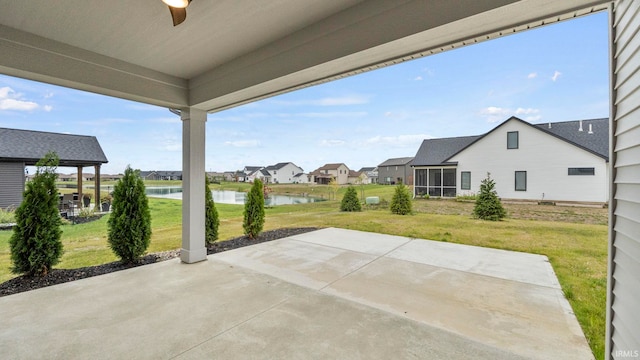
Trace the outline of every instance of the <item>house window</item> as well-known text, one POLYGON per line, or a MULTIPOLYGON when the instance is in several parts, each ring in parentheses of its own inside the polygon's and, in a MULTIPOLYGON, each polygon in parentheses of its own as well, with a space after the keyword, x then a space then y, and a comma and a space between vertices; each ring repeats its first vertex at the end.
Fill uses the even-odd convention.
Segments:
POLYGON ((464 190, 470 190, 471 188, 471 172, 464 171, 462 172, 461 173, 461 189, 464 190))
POLYGON ((572 176, 575 175, 595 175, 595 168, 591 167, 592 168, 568 168, 568 175, 572 176))
POLYGON ((518 131, 507 132, 507 149, 518 149, 519 147, 519 135, 518 131))
POLYGON ((274 175, 278 174, 276 173, 278 172, 274 170, 274 175))
POLYGON ((515 174, 515 191, 526 191, 527 189, 527 172, 525 171, 516 171, 515 174))

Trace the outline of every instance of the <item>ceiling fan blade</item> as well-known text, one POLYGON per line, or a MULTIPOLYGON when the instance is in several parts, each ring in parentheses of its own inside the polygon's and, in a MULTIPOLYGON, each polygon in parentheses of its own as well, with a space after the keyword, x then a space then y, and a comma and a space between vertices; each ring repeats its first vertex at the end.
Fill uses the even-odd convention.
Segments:
POLYGON ((180 24, 185 21, 186 17, 186 8, 177 8, 169 6, 169 8, 172 18, 174 27, 180 24))

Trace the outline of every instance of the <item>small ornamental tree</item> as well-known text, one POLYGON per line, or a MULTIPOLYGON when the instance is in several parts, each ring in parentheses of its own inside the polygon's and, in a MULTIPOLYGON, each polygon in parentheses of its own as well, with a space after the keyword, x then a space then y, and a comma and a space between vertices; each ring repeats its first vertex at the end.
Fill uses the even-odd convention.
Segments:
POLYGON ((213 198, 210 187, 209 188, 210 184, 208 176, 205 176, 205 222, 206 232, 205 239, 207 244, 211 244, 215 242, 218 238, 219 220, 219 216, 213 198))
POLYGON ((391 212, 395 214, 402 215, 410 214, 412 210, 412 204, 411 195, 408 187, 401 183, 396 186, 394 194, 391 201, 390 208, 391 212))
POLYGON ((108 220, 108 243, 113 252, 124 262, 132 263, 145 253, 150 243, 151 231, 151 218, 144 183, 139 174, 139 170, 133 170, 128 165, 123 176, 114 186, 112 205, 112 211, 108 220))
POLYGON ((357 211, 361 211, 361 206, 356 189, 352 186, 349 186, 347 189, 345 194, 341 202, 341 208, 340 206, 341 211, 346 211, 350 212, 357 211))
POLYGON ((506 212, 502 205, 495 189, 495 181, 490 178, 490 173, 487 173, 487 177, 481 181, 480 192, 477 197, 473 213, 475 217, 485 220, 498 221, 502 219, 506 216, 506 212))
POLYGON ((264 202, 264 192, 262 180, 256 179, 253 184, 249 192, 245 203, 243 227, 245 235, 246 235, 251 239, 255 239, 261 232, 263 228, 265 219, 264 202))
POLYGON ((17 273, 24 273, 28 275, 45 275, 51 270, 52 266, 58 264, 63 252, 63 246, 61 240, 61 220, 58 208, 59 199, 55 182, 57 177, 56 170, 59 163, 59 158, 55 153, 49 152, 36 164, 37 170, 33 180, 27 183, 23 196, 23 201, 15 212, 16 224, 10 239, 11 259, 13 263, 12 272, 17 273))

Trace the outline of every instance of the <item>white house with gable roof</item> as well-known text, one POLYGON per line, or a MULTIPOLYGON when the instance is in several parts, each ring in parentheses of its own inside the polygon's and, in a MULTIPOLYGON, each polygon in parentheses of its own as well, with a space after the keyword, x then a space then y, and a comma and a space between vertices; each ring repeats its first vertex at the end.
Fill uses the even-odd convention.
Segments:
POLYGON ((268 166, 264 169, 270 174, 269 182, 274 183, 293 183, 300 179, 299 176, 296 180, 296 175, 303 173, 303 169, 291 162, 283 162, 268 166))
POLYGON ((485 135, 424 140, 413 162, 415 184, 414 193, 417 197, 427 193, 431 196, 451 197, 479 192, 480 182, 490 173, 495 182, 498 196, 507 199, 590 202, 605 203, 609 197, 609 157, 609 119, 598 119, 538 124, 534 125, 512 116, 485 135))

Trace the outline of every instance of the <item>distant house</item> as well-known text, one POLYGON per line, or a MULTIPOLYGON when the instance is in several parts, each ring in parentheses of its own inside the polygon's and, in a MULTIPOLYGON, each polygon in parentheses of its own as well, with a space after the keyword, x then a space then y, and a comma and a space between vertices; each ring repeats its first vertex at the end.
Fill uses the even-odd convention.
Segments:
MULTIPOLYGON (((108 162, 106 157, 96 137, 25 130, 0 128, 0 208, 5 208, 9 206, 18 206, 22 201, 22 197, 25 186, 25 166, 33 166, 49 152, 55 152, 59 158, 59 167, 74 167, 81 173, 84 167, 93 167, 95 173, 99 174, 101 165, 108 162)), ((81 182, 76 176, 80 193, 82 191, 81 182)), ((93 188, 99 190, 99 178, 93 188)))
POLYGON ((224 173, 220 172, 206 172, 206 174, 210 181, 215 182, 220 182, 225 180, 225 177, 224 173))
POLYGON ((226 171, 223 173, 224 179, 224 181, 230 182, 234 181, 238 181, 236 179, 236 172, 230 171, 226 171))
POLYGON ((397 184, 413 185, 413 171, 411 164, 413 157, 402 157, 400 158, 391 158, 378 165, 378 182, 382 184, 392 185, 397 184))
POLYGON ((365 172, 350 170, 348 176, 348 183, 351 184, 369 184, 370 180, 365 172))
POLYGON ((264 167, 260 166, 245 166, 242 171, 243 174, 244 172, 244 177, 239 177, 238 181, 243 182, 253 182, 257 176, 259 178, 262 176, 259 176, 259 171, 264 167))
POLYGON ((432 196, 454 197, 459 194, 477 193, 482 179, 489 173, 496 183, 496 191, 501 198, 509 199, 593 202, 608 202, 609 142, 609 119, 601 119, 538 124, 534 125, 515 117, 511 117, 484 135, 424 140, 417 153, 413 163, 415 175, 414 195, 428 194, 432 196))
POLYGON ((159 171, 153 170, 155 171, 140 171, 140 175, 143 180, 182 180, 182 171, 159 171))
POLYGON ((303 173, 299 173, 293 176, 293 183, 300 184, 305 184, 310 182, 310 176, 307 174, 303 173))
POLYGON ((116 181, 122 178, 123 176, 123 174, 117 174, 113 175, 107 174, 103 174, 102 173, 101 178, 103 181, 116 181))
POLYGON ((369 182, 367 183, 372 184, 378 183, 378 171, 377 167, 364 167, 359 170, 359 172, 364 173, 366 174, 369 182))
POLYGON ((294 178, 296 174, 303 173, 303 169, 291 162, 283 162, 268 166, 264 169, 268 172, 270 181, 268 182, 277 183, 291 183, 295 182, 294 178))
POLYGON ((156 171, 140 171, 140 175, 143 180, 160 180, 159 176, 156 171))
POLYGON ((333 163, 331 164, 326 164, 310 173, 312 177, 312 182, 319 184, 326 184, 330 183, 331 179, 335 178, 338 185, 343 185, 348 183, 349 168, 345 164, 341 163, 333 163))

